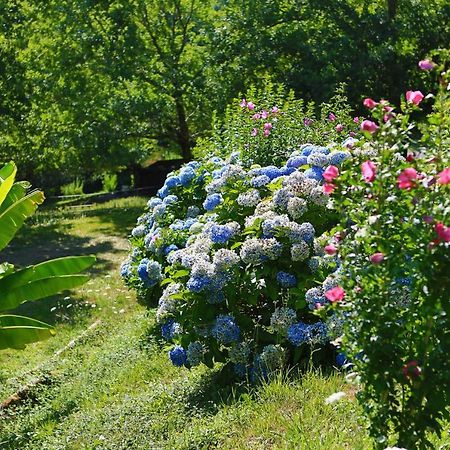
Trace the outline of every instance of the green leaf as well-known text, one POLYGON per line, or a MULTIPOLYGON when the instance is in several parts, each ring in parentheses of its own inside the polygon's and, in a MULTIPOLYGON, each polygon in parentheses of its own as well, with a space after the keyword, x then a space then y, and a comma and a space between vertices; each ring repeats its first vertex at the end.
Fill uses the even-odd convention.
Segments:
POLYGON ((186 276, 190 274, 189 270, 177 270, 172 276, 173 279, 181 278, 186 276))
POLYGON ((32 266, 27 267, 1 279, 0 280, 0 292, 7 292, 11 290, 24 285, 32 281, 36 281, 41 279, 75 274, 80 272, 88 268, 93 265, 96 259, 94 256, 69 256, 48 261, 32 266))
POLYGON ((77 287, 83 284, 89 280, 89 275, 66 275, 64 276, 46 278, 31 282, 25 285, 4 293, 0 293, 0 311, 10 310, 16 307, 26 301, 31 301, 40 299, 57 294, 59 292, 77 287))
POLYGON ((31 318, 14 315, 0 315, 0 350, 8 348, 23 349, 28 344, 49 338, 55 334, 54 329, 49 325, 43 322, 31 318))
MULTIPOLYGON (((13 204, 0 214, 0 230, 2 231, 0 235, 0 250, 2 250, 11 240, 27 218, 34 214, 39 204, 41 204, 44 200, 44 194, 40 191, 34 191, 13 204)), ((4 186, 3 183, 0 188, 4 186)))
POLYGON ((17 168, 12 161, 4 166, 0 170, 0 205, 2 205, 8 194, 13 185, 15 179, 17 168))
POLYGON ((26 194, 28 189, 30 188, 30 184, 27 182, 15 182, 11 188, 7 196, 3 202, 0 206, 0 214, 2 213, 14 203, 18 201, 23 198, 26 194))

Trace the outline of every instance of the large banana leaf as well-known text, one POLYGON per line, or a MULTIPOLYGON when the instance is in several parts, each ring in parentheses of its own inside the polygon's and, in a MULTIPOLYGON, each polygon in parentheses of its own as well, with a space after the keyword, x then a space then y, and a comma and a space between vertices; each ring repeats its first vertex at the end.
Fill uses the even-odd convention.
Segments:
POLYGON ((92 266, 95 261, 95 256, 69 256, 48 261, 19 270, 3 278, 0 278, 0 292, 7 292, 30 282, 45 278, 49 278, 55 276, 60 276, 76 274, 92 266))
POLYGON ((0 214, 10 207, 11 205, 24 197, 31 186, 29 182, 15 182, 12 186, 2 204, 0 204, 0 214))
POLYGON ((46 339, 54 335, 55 332, 51 326, 43 322, 26 317, 14 315, 0 315, 0 350, 8 348, 23 349, 27 344, 46 339))
POLYGON ((83 284, 89 280, 89 275, 63 275, 65 276, 60 276, 41 279, 31 282, 10 291, 4 292, 0 292, 0 311, 7 311, 15 308, 25 301, 31 301, 41 299, 50 296, 55 295, 56 293, 74 288, 83 284))
MULTIPOLYGON (((39 204, 43 202, 45 197, 42 191, 34 191, 17 201, 7 208, 4 212, 0 213, 0 250, 2 250, 12 239, 25 220, 27 218, 34 214, 39 204)), ((0 189, 5 185, 1 184, 0 189)))
POLYGON ((1 206, 11 188, 14 182, 17 169, 14 163, 10 162, 0 169, 0 204, 1 206))

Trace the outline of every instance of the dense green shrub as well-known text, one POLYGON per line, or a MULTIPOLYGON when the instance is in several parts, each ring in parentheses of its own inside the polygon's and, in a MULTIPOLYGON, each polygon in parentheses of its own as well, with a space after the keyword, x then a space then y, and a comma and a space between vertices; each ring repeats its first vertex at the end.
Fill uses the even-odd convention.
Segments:
MULTIPOLYGON (((359 398, 371 422, 371 433, 380 448, 385 448, 391 438, 404 448, 428 448, 427 431, 441 432, 444 419, 449 420, 450 367, 448 355, 450 351, 450 305, 449 301, 450 233, 450 72, 441 64, 433 71, 439 73, 441 87, 435 95, 424 96, 420 91, 408 91, 399 112, 386 102, 364 101, 371 108, 375 122, 366 125, 366 138, 360 141, 351 164, 346 165, 340 176, 337 171, 330 179, 337 209, 344 213, 339 236, 345 239, 329 244, 338 248, 343 267, 339 298, 335 298, 337 310, 345 322, 342 346, 345 353, 352 361, 362 382, 359 398), (429 102, 434 101, 433 111, 424 123, 416 124, 414 117, 424 102, 429 102), (422 138, 417 140, 417 127, 422 138)), ((433 63, 423 60, 421 67, 432 71, 433 63)))
POLYGON ((307 104, 301 99, 296 99, 293 91, 289 92, 281 85, 277 85, 267 82, 263 89, 251 88, 247 93, 245 99, 237 98, 227 107, 223 119, 216 118, 213 123, 213 129, 210 138, 199 139, 194 151, 195 156, 200 157, 213 154, 226 157, 238 150, 245 165, 258 164, 264 165, 275 164, 279 165, 286 161, 292 152, 301 145, 307 142, 313 142, 317 145, 324 145, 330 142, 340 141, 359 130, 357 123, 351 118, 350 109, 341 88, 329 103, 324 103, 318 108, 311 102, 307 104))
POLYGON ((66 196, 75 195, 80 195, 84 193, 84 181, 78 178, 73 181, 67 184, 61 186, 61 190, 62 194, 66 196))

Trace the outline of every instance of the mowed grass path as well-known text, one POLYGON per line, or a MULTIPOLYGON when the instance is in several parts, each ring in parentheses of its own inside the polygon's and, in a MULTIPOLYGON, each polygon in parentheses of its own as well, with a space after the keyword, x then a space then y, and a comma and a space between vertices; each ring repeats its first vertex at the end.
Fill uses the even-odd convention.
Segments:
POLYGON ((85 209, 56 211, 44 209, 24 229, 7 252, 6 259, 19 265, 23 265, 62 255, 95 253, 99 263, 92 269, 89 283, 75 291, 21 307, 22 312, 54 323, 57 330, 56 338, 29 346, 23 351, 5 351, 0 354, 0 396, 2 401, 36 376, 43 380, 23 403, 0 413, 0 449, 170 449, 174 448, 193 449, 207 448, 246 449, 288 448, 305 449, 371 449, 359 410, 351 389, 337 372, 325 375, 315 372, 283 380, 279 379, 257 388, 249 388, 243 385, 229 388, 219 369, 211 372, 202 367, 191 370, 174 368, 168 361, 164 344, 159 339, 152 311, 148 312, 136 303, 133 294, 125 289, 117 272, 128 248, 126 237, 146 203, 144 198, 131 198, 117 200, 85 209), (99 324, 74 346, 54 359, 53 354, 99 319, 99 324), (342 390, 348 391, 348 397, 337 403, 327 406, 324 401, 330 394, 342 390))

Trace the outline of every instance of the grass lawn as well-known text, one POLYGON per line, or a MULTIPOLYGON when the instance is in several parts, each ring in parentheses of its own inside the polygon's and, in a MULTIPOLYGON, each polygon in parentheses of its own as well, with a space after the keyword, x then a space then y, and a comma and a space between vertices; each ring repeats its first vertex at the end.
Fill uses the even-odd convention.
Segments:
POLYGON ((72 292, 24 306, 20 309, 32 316, 55 323, 58 335, 50 340, 29 346, 23 351, 5 351, 0 354, 0 396, 2 401, 37 375, 44 381, 32 390, 25 401, 0 413, 0 449, 130 449, 169 448, 197 449, 204 448, 248 449, 371 449, 360 411, 352 391, 339 373, 322 374, 312 371, 301 377, 280 378, 257 388, 242 386, 228 387, 220 370, 210 371, 203 367, 192 370, 174 368, 168 361, 164 345, 159 339, 152 311, 148 312, 136 303, 133 294, 125 289, 118 274, 118 268, 127 251, 126 237, 145 204, 145 199, 137 197, 117 200, 87 208, 41 211, 22 231, 6 254, 6 260, 22 265, 53 257, 71 254, 96 254, 99 262, 91 271, 91 280, 84 286, 72 292), (75 345, 54 359, 53 354, 95 322, 99 323, 75 345), (344 389, 348 394, 344 400, 327 406, 324 401, 330 394, 344 389))

